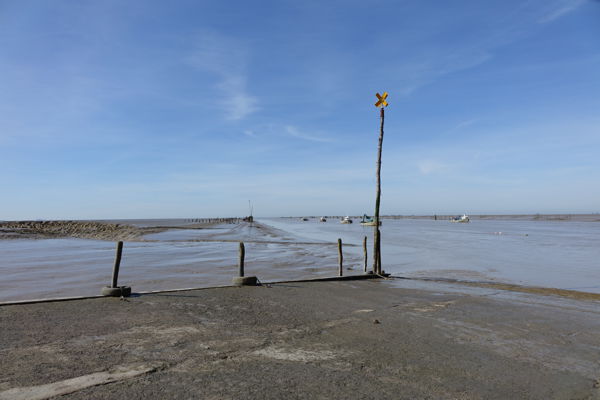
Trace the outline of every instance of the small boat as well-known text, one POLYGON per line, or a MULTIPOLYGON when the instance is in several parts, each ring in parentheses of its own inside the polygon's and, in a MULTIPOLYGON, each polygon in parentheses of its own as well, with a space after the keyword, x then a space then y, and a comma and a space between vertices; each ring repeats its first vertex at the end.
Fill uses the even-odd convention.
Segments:
POLYGON ((347 216, 343 218, 340 221, 340 223, 345 224, 349 224, 353 223, 352 218, 351 220, 349 216, 347 216))
POLYGON ((325 222, 328 220, 324 217, 321 217, 320 220, 320 222, 325 222))
MULTIPOLYGON (((364 214, 360 223, 361 225, 366 226, 375 226, 376 224, 373 218, 364 214)), ((383 225, 382 224, 382 222, 380 219, 379 221, 379 226, 383 225)))
POLYGON ((461 216, 452 217, 450 220, 451 222, 466 223, 470 222, 470 218, 465 214, 464 214, 461 216))
POLYGON ((309 221, 309 218, 303 217, 302 219, 301 217, 301 221, 309 221))

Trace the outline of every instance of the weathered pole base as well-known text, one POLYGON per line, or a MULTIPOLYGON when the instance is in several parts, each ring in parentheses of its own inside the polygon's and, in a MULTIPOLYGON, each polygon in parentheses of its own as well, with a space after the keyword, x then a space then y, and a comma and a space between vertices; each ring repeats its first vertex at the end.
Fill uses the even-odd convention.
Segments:
POLYGON ((129 297, 131 294, 131 287, 127 286, 120 286, 114 287, 106 286, 102 288, 101 293, 103 296, 120 297, 129 297))
POLYGON ((245 276, 243 277, 234 277, 232 280, 232 284, 238 286, 257 286, 257 284, 258 280, 256 276, 245 276))
MULTIPOLYGON (((384 271, 383 270, 381 274, 376 274, 377 275, 381 276, 386 278, 391 276, 391 274, 384 271)), ((365 273, 368 275, 370 275, 375 274, 373 271, 374 270, 370 270, 365 273)))

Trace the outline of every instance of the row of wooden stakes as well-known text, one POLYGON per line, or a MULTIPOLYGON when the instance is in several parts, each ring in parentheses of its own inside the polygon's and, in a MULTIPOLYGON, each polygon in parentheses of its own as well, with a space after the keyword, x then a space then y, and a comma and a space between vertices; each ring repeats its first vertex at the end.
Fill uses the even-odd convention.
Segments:
MULTIPOLYGON (((118 277, 122 255, 123 241, 117 242, 115 258, 112 275, 111 285, 102 288, 102 295, 108 296, 125 297, 129 296, 131 293, 131 288, 128 286, 118 286, 118 277)), ((233 278, 233 283, 236 285, 256 285, 258 280, 255 276, 245 276, 244 266, 245 260, 245 246, 243 242, 239 242, 239 253, 238 276, 233 278)), ((343 276, 343 248, 342 239, 338 238, 337 242, 339 267, 338 271, 339 277, 343 276)), ((368 257, 367 248, 367 236, 365 236, 363 240, 364 264, 364 272, 367 272, 368 257)))

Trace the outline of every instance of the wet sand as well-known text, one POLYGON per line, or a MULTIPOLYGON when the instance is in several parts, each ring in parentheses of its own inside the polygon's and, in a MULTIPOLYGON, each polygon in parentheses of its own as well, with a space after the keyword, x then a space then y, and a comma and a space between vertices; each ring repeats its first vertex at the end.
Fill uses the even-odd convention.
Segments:
MULTIPOLYGON (((182 220, 158 221, 131 221, 127 224, 118 221, 119 225, 129 225, 136 229, 135 233, 146 233, 150 229, 164 229, 160 232, 144 235, 136 239, 126 241, 123 250, 119 279, 119 283, 131 286, 138 291, 207 287, 229 285, 238 272, 239 240, 246 244, 246 271, 264 281, 290 280, 332 275, 337 273, 337 243, 301 238, 260 223, 249 224, 244 222, 238 223, 189 224, 182 220)), ((115 254, 115 245, 112 240, 98 240, 63 238, 53 238, 45 240, 0 240, 0 252, 3 256, 0 266, 3 278, 0 282, 0 301, 22 300, 70 296, 97 295, 102 287, 110 283, 115 254)), ((349 252, 357 247, 346 243, 345 268, 349 273, 361 271, 361 260, 349 252)))
POLYGON ((519 285, 497 282, 475 281, 468 281, 455 279, 441 278, 417 278, 411 277, 407 278, 403 277, 394 277, 397 279, 402 279, 420 281, 444 283, 454 284, 481 288, 496 289, 522 293, 536 294, 546 296, 554 296, 582 300, 587 300, 600 301, 600 293, 594 293, 571 290, 552 288, 519 285))
POLYGON ((458 292, 443 283, 419 282, 420 288, 409 287, 415 281, 397 280, 274 284, 260 287, 224 288, 142 295, 125 300, 106 298, 0 307, 0 399, 34 398, 66 393, 68 399, 159 398, 258 399, 304 398, 377 399, 600 399, 600 302, 528 293, 515 294, 500 288, 467 288, 458 292))

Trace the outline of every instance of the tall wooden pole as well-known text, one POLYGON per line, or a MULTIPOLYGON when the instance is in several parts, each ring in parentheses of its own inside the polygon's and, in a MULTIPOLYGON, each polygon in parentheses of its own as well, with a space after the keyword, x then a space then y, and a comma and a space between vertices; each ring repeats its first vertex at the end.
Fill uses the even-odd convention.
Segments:
POLYGON ((380 177, 381 167, 382 147, 384 132, 384 107, 382 106, 380 110, 380 117, 381 121, 380 126, 380 132, 378 146, 378 153, 376 173, 376 178, 377 182, 376 193, 375 211, 374 220, 375 224, 374 237, 374 249, 373 272, 380 274, 381 272, 381 267, 380 244, 381 238, 379 216, 381 192, 381 175, 380 177))

